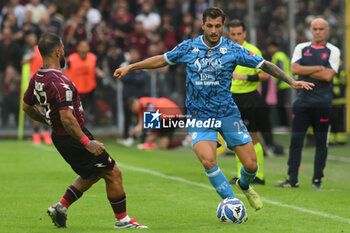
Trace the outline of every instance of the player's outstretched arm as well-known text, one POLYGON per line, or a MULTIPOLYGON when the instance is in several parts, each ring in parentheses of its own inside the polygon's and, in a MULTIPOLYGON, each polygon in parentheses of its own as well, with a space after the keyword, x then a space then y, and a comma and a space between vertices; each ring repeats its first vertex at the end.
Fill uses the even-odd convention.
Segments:
POLYGON ((133 70, 146 69, 154 69, 166 66, 168 64, 165 60, 163 56, 164 55, 156 55, 158 56, 154 56, 141 61, 127 66, 116 69, 113 75, 113 77, 121 79, 123 77, 129 72, 133 70))
POLYGON ((96 156, 100 155, 105 149, 102 143, 96 140, 92 140, 90 141, 82 131, 78 122, 74 116, 71 109, 69 109, 59 110, 61 122, 63 126, 69 135, 71 136, 82 143, 88 151, 96 156), (83 144, 84 136, 88 142, 86 145, 83 144))
POLYGON ((313 83, 301 81, 296 81, 292 78, 290 77, 282 70, 277 66, 272 63, 268 61, 264 61, 264 62, 260 68, 261 69, 267 73, 278 79, 279 79, 289 84, 292 88, 297 89, 301 89, 312 90, 312 88, 314 85, 313 83))

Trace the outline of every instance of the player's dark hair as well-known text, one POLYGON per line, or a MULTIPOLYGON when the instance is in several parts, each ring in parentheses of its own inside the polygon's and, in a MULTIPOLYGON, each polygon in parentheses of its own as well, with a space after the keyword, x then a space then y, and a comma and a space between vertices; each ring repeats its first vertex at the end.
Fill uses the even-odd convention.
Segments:
POLYGON ((268 46, 272 46, 279 47, 279 43, 276 41, 275 40, 271 41, 268 45, 268 46))
POLYGON ((233 19, 235 20, 231 20, 228 24, 228 26, 227 24, 228 28, 231 28, 242 27, 243 31, 246 31, 246 27, 244 23, 240 20, 238 19, 233 19))
POLYGON ((133 96, 127 99, 127 104, 128 108, 132 108, 131 107, 136 100, 138 100, 138 98, 137 98, 133 96))
POLYGON ((42 34, 39 40, 38 45, 39 50, 42 57, 50 57, 54 50, 61 46, 61 39, 57 34, 53 33, 45 33, 43 34, 42 34))
POLYGON ((225 16, 226 18, 224 11, 217 7, 210 7, 206 9, 203 13, 203 23, 205 23, 207 18, 208 17, 214 19, 219 18, 217 17, 222 17, 222 21, 224 24, 225 20, 225 16))

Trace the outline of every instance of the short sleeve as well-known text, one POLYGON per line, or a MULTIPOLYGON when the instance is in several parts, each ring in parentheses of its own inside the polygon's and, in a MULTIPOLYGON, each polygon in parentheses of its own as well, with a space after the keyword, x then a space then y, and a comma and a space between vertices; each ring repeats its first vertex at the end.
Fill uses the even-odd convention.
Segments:
POLYGON ((28 87, 24 95, 23 99, 24 103, 28 104, 29 105, 35 105, 37 101, 36 100, 35 96, 34 95, 34 78, 31 78, 28 87))
POLYGON ((67 83, 52 83, 53 89, 55 89, 55 92, 54 90, 51 92, 60 110, 69 108, 73 109, 73 92, 67 83))
POLYGON ((330 46, 331 54, 330 52, 329 62, 331 69, 333 69, 337 74, 338 72, 340 61, 340 50, 338 48, 334 46, 330 46))
POLYGON ((237 65, 253 68, 257 68, 256 69, 260 68, 263 63, 265 60, 260 56, 248 50, 241 46, 237 46, 235 47, 234 48, 234 53, 236 57, 236 61, 237 65))
POLYGON ((295 47, 291 61, 291 63, 299 63, 300 65, 300 61, 302 58, 302 51, 305 46, 302 44, 300 44, 295 47))
POLYGON ((168 64, 173 65, 174 65, 177 63, 183 62, 184 60, 184 56, 186 53, 188 49, 189 45, 189 40, 187 40, 178 45, 170 51, 166 53, 163 54, 164 58, 168 64))

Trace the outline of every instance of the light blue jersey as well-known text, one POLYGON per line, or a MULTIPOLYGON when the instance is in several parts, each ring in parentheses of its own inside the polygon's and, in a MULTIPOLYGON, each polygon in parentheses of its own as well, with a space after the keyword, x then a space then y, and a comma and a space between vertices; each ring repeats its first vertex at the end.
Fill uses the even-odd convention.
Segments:
POLYGON ((187 74, 186 83, 186 106, 189 114, 195 117, 206 118, 212 117, 218 118, 235 115, 240 116, 239 110, 233 100, 230 89, 233 71, 237 65, 245 66, 253 68, 259 68, 265 60, 259 56, 256 55, 239 45, 226 38, 221 37, 219 44, 213 47, 209 47, 204 41, 203 35, 193 39, 187 40, 183 42, 170 51, 164 54, 165 61, 171 65, 182 62, 186 64, 186 70, 187 74))

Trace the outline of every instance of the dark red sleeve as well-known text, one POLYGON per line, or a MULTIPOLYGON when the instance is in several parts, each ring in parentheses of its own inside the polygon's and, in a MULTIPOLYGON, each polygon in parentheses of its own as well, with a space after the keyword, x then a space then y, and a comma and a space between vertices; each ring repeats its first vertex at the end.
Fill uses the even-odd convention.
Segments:
POLYGON ((57 106, 59 110, 66 109, 70 107, 73 108, 73 102, 72 104, 73 96, 73 92, 69 86, 69 85, 65 83, 61 83, 55 82, 56 83, 52 83, 51 89, 52 87, 52 92, 49 93, 54 96, 52 97, 55 98, 55 102, 56 102, 58 106, 57 106))

